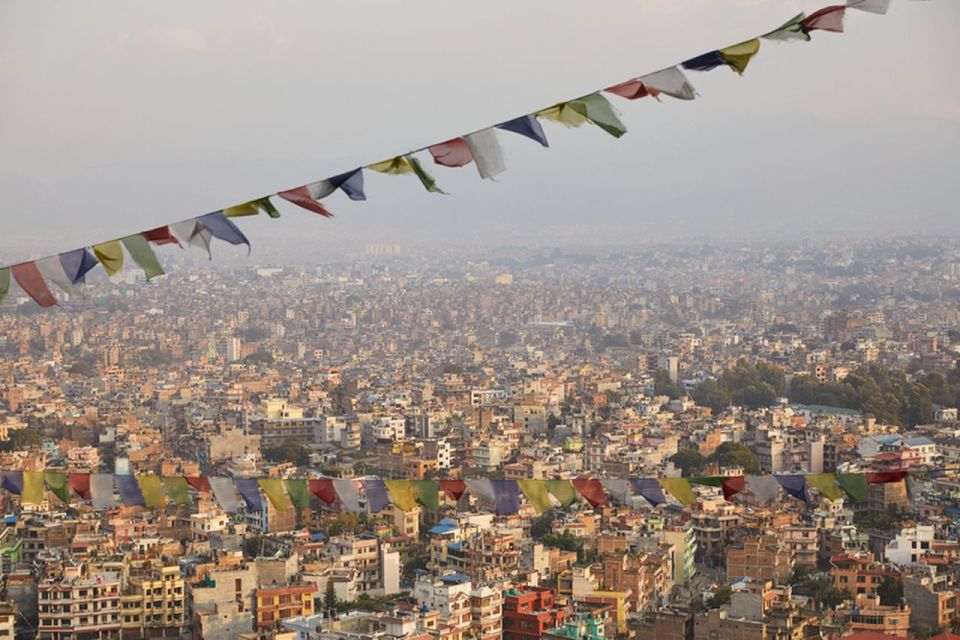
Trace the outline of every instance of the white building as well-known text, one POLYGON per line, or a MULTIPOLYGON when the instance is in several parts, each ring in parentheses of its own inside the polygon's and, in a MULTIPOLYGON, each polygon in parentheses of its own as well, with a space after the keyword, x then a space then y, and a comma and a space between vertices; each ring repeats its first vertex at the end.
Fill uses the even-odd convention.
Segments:
POLYGON ((885 559, 889 562, 901 565, 917 564, 929 551, 931 544, 935 539, 935 530, 933 525, 918 525, 914 527, 903 528, 896 537, 887 544, 885 550, 885 559))

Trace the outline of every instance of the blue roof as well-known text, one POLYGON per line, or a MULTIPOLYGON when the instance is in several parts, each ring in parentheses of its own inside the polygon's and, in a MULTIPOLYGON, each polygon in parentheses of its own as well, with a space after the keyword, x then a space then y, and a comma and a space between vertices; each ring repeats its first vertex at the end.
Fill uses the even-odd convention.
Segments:
POLYGON ((907 446, 924 446, 933 445, 934 443, 930 438, 923 436, 916 436, 914 437, 908 438, 904 441, 907 446))
POLYGON ((443 519, 436 525, 429 530, 429 533, 439 535, 446 534, 458 530, 459 526, 455 521, 448 519, 443 519))
POLYGON ((463 584, 470 581, 470 577, 464 574, 458 573, 452 573, 454 574, 445 575, 440 578, 443 583, 447 584, 463 584))

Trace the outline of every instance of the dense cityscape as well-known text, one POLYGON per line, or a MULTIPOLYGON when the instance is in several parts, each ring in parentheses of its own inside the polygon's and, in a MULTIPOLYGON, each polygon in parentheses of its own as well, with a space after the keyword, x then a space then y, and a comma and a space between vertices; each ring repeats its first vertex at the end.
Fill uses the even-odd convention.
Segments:
POLYGON ((433 253, 392 245, 366 245, 359 255, 307 265, 185 268, 147 283, 135 271, 94 281, 54 310, 43 310, 15 290, 0 304, 0 449, 5 525, 0 531, 0 638, 258 638, 364 640, 824 639, 947 638, 960 630, 960 419, 960 243, 942 238, 712 245, 693 243, 582 251, 518 247, 433 253), (113 473, 191 480, 161 508, 123 498, 105 510, 73 479, 113 473), (245 495, 234 510, 197 478, 337 479, 337 495, 311 494, 294 503, 245 495), (446 480, 508 480, 599 480, 607 499, 556 490, 547 505, 525 490, 509 511, 477 491, 448 491, 446 480), (813 483, 802 500, 784 492, 728 491, 710 479, 801 473, 871 476, 861 495, 813 483), (651 499, 643 478, 689 478, 696 500, 651 499), (378 479, 420 491, 413 502, 378 503, 364 487, 378 479), (27 503, 22 479, 33 470, 48 473, 42 502, 27 503), (51 479, 69 477, 71 490, 57 491, 51 479))

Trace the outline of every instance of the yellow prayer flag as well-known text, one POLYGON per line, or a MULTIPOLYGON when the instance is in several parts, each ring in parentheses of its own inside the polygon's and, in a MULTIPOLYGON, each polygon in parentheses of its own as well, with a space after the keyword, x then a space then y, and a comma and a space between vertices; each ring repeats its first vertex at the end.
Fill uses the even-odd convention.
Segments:
POLYGON ((413 173, 414 171, 408 159, 404 156, 397 156, 397 157, 366 166, 370 169, 381 173, 390 174, 396 174, 396 175, 413 173))
POLYGON ((417 497, 409 480, 384 480, 391 502, 398 508, 403 511, 410 511, 416 509, 418 505, 417 497))
POLYGON ((292 504, 285 490, 283 480, 279 479, 272 479, 262 478, 258 480, 259 485, 270 501, 271 505, 277 510, 285 510, 291 508, 292 504))
POLYGON ((535 115, 560 123, 570 127, 578 127, 591 121, 585 114, 571 108, 565 103, 559 103, 548 108, 538 111, 535 115))
POLYGON ((806 477, 807 482, 816 489, 823 495, 831 500, 837 500, 842 496, 841 489, 838 485, 836 475, 832 473, 821 473, 819 474, 808 474, 806 477))
POLYGON ((114 240, 93 245, 94 254, 103 266, 109 277, 121 272, 124 262, 124 256, 122 246, 119 240, 114 240))
POLYGON ((25 504, 37 505, 43 502, 45 494, 45 489, 44 482, 45 476, 44 472, 30 471, 23 471, 23 488, 21 496, 21 500, 25 504))
POLYGON ((553 506, 551 502, 549 493, 543 480, 518 480, 517 482, 520 489, 535 509, 538 515, 548 510, 553 506))
POLYGON ((672 496, 685 506, 695 504, 697 500, 696 495, 692 490, 689 481, 685 478, 661 478, 657 480, 663 488, 672 496))
POLYGON ((720 49, 719 53, 738 74, 743 74, 752 57, 756 55, 760 47, 760 40, 755 38, 726 48, 720 49))
POLYGON ((135 477, 143 496, 145 506, 149 508, 162 508, 166 506, 166 497, 164 493, 161 478, 156 475, 136 475, 135 477))

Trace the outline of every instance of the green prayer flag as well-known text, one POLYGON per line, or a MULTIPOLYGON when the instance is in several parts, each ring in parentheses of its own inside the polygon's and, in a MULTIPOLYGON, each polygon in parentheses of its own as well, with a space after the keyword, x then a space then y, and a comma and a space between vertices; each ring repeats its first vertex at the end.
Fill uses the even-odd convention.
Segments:
POLYGON ((287 493, 293 505, 297 508, 308 508, 310 505, 310 495, 308 481, 304 479, 287 479, 284 483, 287 493))
POLYGON ((626 126, 619 118, 615 110, 611 104, 599 91, 569 102, 568 107, 586 118, 591 122, 613 136, 619 138, 627 132, 626 126))
POLYGON ((8 293, 10 284, 10 271, 9 267, 0 268, 0 302, 4 299, 8 293))
POLYGON ((154 251, 149 242, 142 234, 137 234, 122 238, 122 242, 136 263, 143 269, 146 279, 149 280, 157 276, 166 274, 159 262, 154 251))
POLYGON ((428 509, 435 510, 439 509, 440 505, 439 500, 439 484, 434 480, 416 480, 410 482, 411 487, 416 497, 418 502, 428 509))
POLYGON ((444 194, 444 192, 438 187, 434 178, 424 169, 419 160, 411 155, 406 157, 413 171, 426 189, 430 192, 444 194))
POLYGON ((31 471, 23 471, 23 487, 21 497, 23 504, 30 504, 37 505, 43 502, 45 491, 44 483, 45 479, 45 472, 31 471))
POLYGON ((227 217, 239 217, 244 216, 257 215, 262 211, 266 213, 272 218, 280 218, 280 213, 272 203, 268 196, 263 198, 251 201, 238 205, 223 209, 223 214, 227 217))
POLYGON ((696 495, 692 490, 688 478, 661 478, 657 480, 663 488, 672 496, 685 506, 695 504, 697 500, 696 495))
POLYGON ((578 492, 570 480, 546 480, 545 485, 549 493, 560 502, 562 507, 567 507, 578 500, 578 492))
POLYGON ((534 507, 537 514, 540 514, 550 509, 552 506, 548 492, 543 480, 535 480, 529 479, 527 480, 518 480, 517 483, 520 489, 527 499, 534 507))
POLYGON ((284 488, 284 484, 281 479, 259 478, 258 483, 263 491, 267 496, 272 506, 277 510, 285 510, 293 507, 289 499, 284 488))
POLYGON ((847 473, 845 474, 837 474, 837 480, 840 486, 853 502, 860 502, 866 500, 868 496, 868 490, 865 476, 861 473, 847 473))
POLYGON ((124 262, 124 257, 121 245, 118 240, 113 240, 97 244, 92 247, 95 256, 103 266, 109 277, 118 273, 122 270, 124 262))
POLYGON ((818 474, 810 474, 806 475, 806 479, 809 485, 817 489, 823 495, 831 500, 836 500, 840 498, 842 494, 840 488, 837 484, 837 476, 832 473, 820 473, 818 474))
POLYGON ((722 488, 724 478, 721 476, 699 476, 697 477, 690 477, 688 480, 691 485, 700 485, 722 488))
POLYGON ((163 487, 160 476, 150 474, 148 475, 136 475, 135 477, 143 496, 145 506, 149 508, 162 508, 166 506, 166 498, 163 491, 163 487))
POLYGON ((162 481, 167 494, 175 504, 183 506, 188 506, 192 504, 189 489, 190 485, 184 476, 163 476, 162 481))
POLYGON ((389 495, 390 500, 394 506, 404 512, 413 510, 417 508, 417 495, 414 491, 410 480, 383 480, 389 495))
POLYGON ((68 477, 65 473, 49 472, 45 472, 45 480, 48 487, 52 493, 65 503, 70 503, 71 492, 68 481, 68 477))
POLYGON ((797 39, 811 41, 811 36, 805 32, 802 26, 802 22, 805 17, 805 13, 800 13, 776 29, 760 37, 769 40, 787 41, 797 39))

